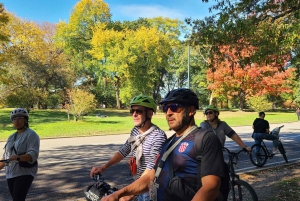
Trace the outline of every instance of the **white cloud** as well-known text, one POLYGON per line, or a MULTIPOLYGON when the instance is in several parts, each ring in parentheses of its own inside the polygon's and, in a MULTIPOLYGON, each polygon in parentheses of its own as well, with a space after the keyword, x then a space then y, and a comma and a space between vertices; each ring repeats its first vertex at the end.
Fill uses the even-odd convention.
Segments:
POLYGON ((128 19, 135 20, 139 18, 140 17, 151 18, 160 16, 165 17, 171 18, 172 19, 177 18, 181 20, 184 20, 185 16, 180 10, 176 9, 172 9, 158 5, 121 5, 123 6, 119 6, 115 7, 113 12, 111 13, 118 13, 118 15, 122 15, 123 17, 128 19))

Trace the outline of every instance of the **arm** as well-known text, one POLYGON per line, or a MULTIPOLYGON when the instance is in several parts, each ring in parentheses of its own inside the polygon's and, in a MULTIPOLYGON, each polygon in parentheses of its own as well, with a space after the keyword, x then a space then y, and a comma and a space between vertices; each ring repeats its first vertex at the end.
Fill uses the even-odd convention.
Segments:
POLYGON ((93 178, 93 176, 103 172, 108 168, 116 164, 117 163, 118 163, 124 158, 120 152, 117 152, 107 163, 101 166, 96 166, 92 167, 92 169, 90 173, 90 177, 93 178))
POLYGON ((233 140, 243 149, 244 148, 246 148, 249 153, 251 150, 251 148, 246 146, 242 140, 239 136, 239 135, 235 133, 231 138, 233 140))
MULTIPOLYGON (((4 162, 0 162, 0 170, 4 168, 5 167, 5 163, 4 162)), ((5 158, 0 159, 3 160, 5 160, 5 158)))
POLYGON ((202 182, 202 186, 197 192, 193 198, 192 201, 213 201, 218 197, 219 193, 220 185, 221 185, 221 181, 220 177, 213 175, 209 175, 202 177, 201 182, 202 182))
POLYGON ((145 175, 141 177, 131 184, 113 193, 108 196, 102 198, 102 201, 118 201, 119 199, 119 198, 130 195, 135 195, 144 193, 148 191, 148 188, 150 181, 153 181, 155 173, 155 171, 156 170, 152 169, 145 175))
POLYGON ((29 154, 25 154, 21 155, 17 156, 19 155, 13 155, 8 159, 11 161, 17 160, 18 156, 20 159, 20 161, 29 162, 33 161, 32 160, 32 156, 29 154))

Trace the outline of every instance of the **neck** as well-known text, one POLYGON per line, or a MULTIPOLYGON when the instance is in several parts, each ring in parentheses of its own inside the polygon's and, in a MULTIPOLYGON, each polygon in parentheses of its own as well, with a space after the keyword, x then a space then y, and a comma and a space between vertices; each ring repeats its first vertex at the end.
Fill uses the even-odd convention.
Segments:
POLYGON ((147 131, 152 125, 153 124, 149 121, 146 121, 145 125, 141 128, 139 128, 139 131, 141 134, 147 131))
POLYGON ((215 120, 211 122, 212 121, 208 121, 208 122, 210 125, 210 126, 214 128, 217 127, 218 123, 217 124, 217 119, 213 119, 215 120))
POLYGON ((25 125, 22 129, 18 130, 17 131, 18 135, 19 134, 25 131, 27 128, 25 125))
POLYGON ((180 129, 181 130, 176 131, 176 137, 180 137, 181 136, 186 132, 193 126, 196 125, 194 123, 192 124, 187 125, 180 129))

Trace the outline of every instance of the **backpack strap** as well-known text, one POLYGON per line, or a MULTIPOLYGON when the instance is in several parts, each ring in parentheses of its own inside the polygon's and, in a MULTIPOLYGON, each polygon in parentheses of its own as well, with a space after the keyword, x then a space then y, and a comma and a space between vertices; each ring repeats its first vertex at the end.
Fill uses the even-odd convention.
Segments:
POLYGON ((203 138, 205 135, 209 130, 199 127, 199 133, 198 131, 195 135, 194 144, 194 149, 198 166, 197 177, 197 189, 200 189, 201 185, 202 187, 201 178, 201 164, 203 149, 203 138))

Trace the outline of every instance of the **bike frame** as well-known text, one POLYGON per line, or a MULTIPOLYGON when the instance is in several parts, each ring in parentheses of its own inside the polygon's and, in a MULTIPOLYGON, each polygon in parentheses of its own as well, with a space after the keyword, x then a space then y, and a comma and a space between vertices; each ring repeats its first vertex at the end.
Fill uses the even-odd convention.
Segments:
MULTIPOLYGON (((239 175, 238 176, 235 172, 234 165, 238 164, 236 163, 238 162, 234 161, 235 157, 238 161, 238 155, 245 150, 240 150, 240 151, 236 153, 230 152, 227 148, 223 147, 225 148, 223 149, 227 151, 229 155, 229 159, 228 163, 229 167, 230 183, 230 188, 233 189, 234 189, 234 183, 235 185, 234 181, 236 180, 240 180, 239 175)), ((233 190, 231 190, 232 196, 235 200, 236 195, 235 197, 236 192, 233 190)), ((240 193, 242 192, 237 192, 240 193)))
POLYGON ((275 155, 270 152, 269 151, 263 139, 262 138, 261 144, 266 151, 267 155, 268 158, 272 159, 273 157, 275 155))

